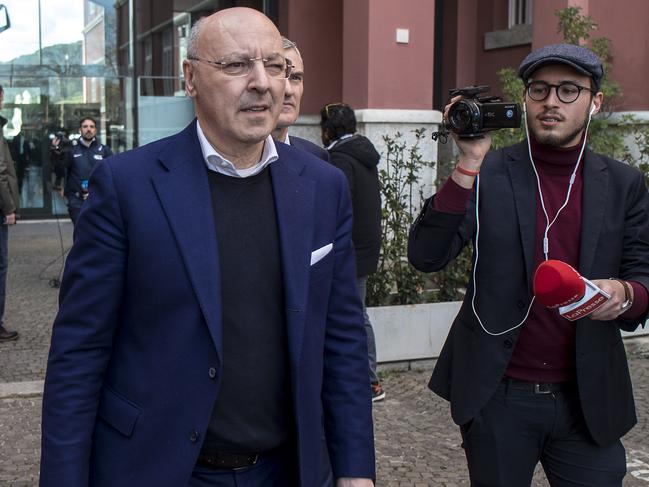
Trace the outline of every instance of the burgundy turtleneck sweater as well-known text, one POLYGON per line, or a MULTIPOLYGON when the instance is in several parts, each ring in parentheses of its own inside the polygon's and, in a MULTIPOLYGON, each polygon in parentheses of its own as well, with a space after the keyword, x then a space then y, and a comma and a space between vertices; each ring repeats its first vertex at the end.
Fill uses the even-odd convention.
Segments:
MULTIPOLYGON (((549 309, 535 301, 525 322, 521 329, 517 343, 505 374, 507 377, 534 382, 559 382, 572 380, 575 376, 575 324, 561 317, 556 309, 549 309)), ((551 222, 565 201, 570 177, 575 167, 582 142, 570 148, 557 148, 539 144, 531 138, 531 148, 541 185, 545 207, 551 222)), ((549 247, 549 258, 560 260, 578 269, 582 214, 583 160, 578 169, 568 203, 548 232, 549 247)), ((434 206, 436 210, 449 213, 464 213, 472 191, 461 187, 450 177, 434 198, 434 206)), ((536 190, 536 225, 535 268, 544 260, 542 244, 546 223, 539 194, 536 190)), ((646 289, 640 283, 629 281, 634 290, 634 305, 624 313, 624 317, 631 319, 644 313, 649 303, 649 296, 646 289)))

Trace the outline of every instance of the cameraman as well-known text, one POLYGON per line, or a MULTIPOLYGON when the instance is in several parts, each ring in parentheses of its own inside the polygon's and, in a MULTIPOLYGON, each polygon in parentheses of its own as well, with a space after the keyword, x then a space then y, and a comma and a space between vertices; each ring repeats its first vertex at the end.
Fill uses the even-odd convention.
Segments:
POLYGON ((96 122, 92 117, 85 117, 80 120, 79 127, 80 138, 71 142, 62 137, 56 137, 51 141, 55 170, 63 168, 64 172, 64 189, 63 196, 67 198, 68 211, 73 224, 76 224, 81 207, 88 194, 88 179, 96 163, 112 155, 112 150, 107 146, 100 143, 96 138, 97 133, 96 122))
POLYGON ((620 438, 637 423, 629 371, 620 330, 632 331, 647 319, 649 276, 649 198, 642 174, 632 167, 589 150, 586 146, 589 119, 601 109, 603 98, 600 86, 603 75, 602 63, 592 51, 581 46, 558 44, 535 50, 524 59, 518 71, 525 85, 524 95, 527 141, 489 153, 490 138, 455 138, 461 155, 449 180, 427 203, 410 231, 408 259, 421 271, 438 271, 454 259, 469 241, 474 241, 473 272, 462 307, 451 328, 428 387, 451 403, 452 418, 460 427, 472 486, 529 487, 537 463, 541 461, 550 485, 621 486, 626 472, 625 451, 620 438), (611 296, 605 304, 587 317, 571 322, 533 298, 532 277, 539 264, 548 259, 562 260, 611 296))

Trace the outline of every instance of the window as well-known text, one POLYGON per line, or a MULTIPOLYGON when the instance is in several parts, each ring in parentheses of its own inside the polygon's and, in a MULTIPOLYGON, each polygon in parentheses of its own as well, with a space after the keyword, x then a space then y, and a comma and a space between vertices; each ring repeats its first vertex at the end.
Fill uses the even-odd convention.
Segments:
POLYGON ((518 25, 527 24, 532 24, 532 0, 509 0, 509 14, 508 29, 518 25))

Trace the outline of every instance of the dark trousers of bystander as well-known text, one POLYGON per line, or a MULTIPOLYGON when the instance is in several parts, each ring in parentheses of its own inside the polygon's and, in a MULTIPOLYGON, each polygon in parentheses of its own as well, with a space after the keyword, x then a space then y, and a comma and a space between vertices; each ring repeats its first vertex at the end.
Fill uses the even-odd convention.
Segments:
POLYGON ((0 325, 3 325, 5 307, 6 289, 6 285, 8 266, 8 226, 0 223, 0 325))
POLYGON ((530 486, 536 465, 541 462, 551 487, 621 487, 626 471, 625 451, 621 441, 602 447, 594 443, 587 429, 579 402, 576 385, 552 392, 542 392, 506 380, 501 382, 495 394, 483 409, 468 423, 460 427, 468 463, 472 487, 496 486, 503 487, 519 487, 530 486))

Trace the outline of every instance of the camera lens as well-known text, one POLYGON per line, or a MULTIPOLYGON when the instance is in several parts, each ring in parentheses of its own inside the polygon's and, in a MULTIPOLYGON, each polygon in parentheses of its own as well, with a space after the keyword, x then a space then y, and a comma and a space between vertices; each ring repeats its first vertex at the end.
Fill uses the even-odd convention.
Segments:
POLYGON ((461 100, 452 106, 449 112, 449 121, 452 128, 457 131, 461 132, 465 131, 470 128, 472 117, 471 113, 471 109, 465 101, 461 100))

